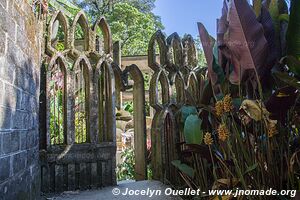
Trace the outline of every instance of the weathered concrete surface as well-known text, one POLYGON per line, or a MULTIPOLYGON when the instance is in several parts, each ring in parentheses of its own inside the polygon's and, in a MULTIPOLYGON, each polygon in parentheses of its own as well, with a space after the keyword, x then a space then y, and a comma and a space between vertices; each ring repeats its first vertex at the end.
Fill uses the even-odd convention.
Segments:
POLYGON ((123 200, 121 199, 130 200, 150 199, 153 200, 181 200, 181 198, 180 197, 168 196, 164 195, 164 191, 169 187, 157 181, 140 181, 138 182, 121 182, 115 187, 110 187, 104 188, 101 190, 94 190, 79 192, 65 192, 59 195, 55 195, 46 199, 51 200, 71 200, 69 199, 76 200, 123 200), (128 190, 147 190, 148 188, 153 191, 154 190, 158 190, 162 191, 160 195, 153 195, 152 197, 146 196, 148 195, 142 196, 143 195, 135 196, 137 195, 132 196, 126 195, 113 195, 112 193, 115 188, 119 189, 120 193, 124 193, 128 187, 128 190))

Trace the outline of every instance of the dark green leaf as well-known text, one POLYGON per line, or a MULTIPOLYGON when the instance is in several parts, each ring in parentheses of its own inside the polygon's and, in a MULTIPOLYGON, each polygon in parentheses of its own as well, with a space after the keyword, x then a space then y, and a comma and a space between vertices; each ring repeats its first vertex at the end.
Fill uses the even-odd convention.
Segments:
POLYGON ((300 89, 300 84, 299 80, 291 76, 290 76, 286 73, 277 72, 273 74, 279 79, 285 83, 298 89, 300 89))
POLYGON ((197 115, 197 111, 196 107, 192 106, 183 106, 181 109, 181 122, 182 122, 184 123, 189 115, 193 114, 197 115))
POLYGON ((300 76, 300 60, 299 60, 293 56, 287 56, 286 58, 287 64, 291 72, 292 72, 298 76, 300 76))
POLYGON ((253 165, 248 167, 244 173, 244 175, 245 175, 250 172, 254 170, 258 167, 258 164, 257 163, 253 164, 253 165))
POLYGON ((203 132, 201 129, 202 120, 196 115, 194 114, 188 116, 185 122, 184 129, 184 134, 185 140, 187 144, 201 144, 203 139, 203 132))
POLYGON ((194 169, 187 165, 180 162, 182 161, 179 160, 176 160, 172 161, 172 164, 178 169, 185 174, 192 178, 194 178, 195 171, 194 170, 194 169))
POLYGON ((291 55, 297 58, 298 59, 300 59, 300 0, 295 0, 291 1, 291 11, 289 21, 287 36, 287 51, 288 55, 291 55))

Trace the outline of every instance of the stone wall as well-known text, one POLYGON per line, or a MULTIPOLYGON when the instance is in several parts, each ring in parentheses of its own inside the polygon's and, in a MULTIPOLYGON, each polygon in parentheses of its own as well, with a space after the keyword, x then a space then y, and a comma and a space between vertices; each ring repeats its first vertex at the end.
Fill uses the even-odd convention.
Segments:
POLYGON ((39 148, 38 112, 39 92, 39 77, 41 48, 40 41, 39 26, 31 10, 31 7, 23 0, 0 0, 0 200, 5 199, 37 199, 39 195, 40 187, 39 148))

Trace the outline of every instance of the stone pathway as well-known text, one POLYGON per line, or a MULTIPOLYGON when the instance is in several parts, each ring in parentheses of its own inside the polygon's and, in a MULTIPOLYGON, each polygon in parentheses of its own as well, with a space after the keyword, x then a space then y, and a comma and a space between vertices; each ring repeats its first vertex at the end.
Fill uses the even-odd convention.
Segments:
POLYGON ((72 191, 64 192, 61 194, 45 198, 51 200, 123 200, 121 199, 128 200, 139 200, 143 199, 144 200, 148 199, 155 200, 183 200, 179 197, 169 196, 165 195, 165 192, 169 187, 157 181, 141 181, 137 182, 131 181, 124 182, 120 182, 117 186, 104 188, 100 190, 78 191, 72 191), (144 195, 121 195, 127 191, 137 191, 141 192, 143 189, 144 195), (117 195, 113 195, 113 192, 119 194, 117 195), (151 194, 153 194, 151 198, 151 194), (158 192, 161 191, 161 193, 158 192))

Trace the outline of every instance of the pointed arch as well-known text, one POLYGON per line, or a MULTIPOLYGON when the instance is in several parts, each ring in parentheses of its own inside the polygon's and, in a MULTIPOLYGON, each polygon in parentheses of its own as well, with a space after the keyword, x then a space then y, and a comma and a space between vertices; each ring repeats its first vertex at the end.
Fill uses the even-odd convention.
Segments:
POLYGON ((155 34, 153 34, 150 40, 148 47, 148 66, 154 71, 160 70, 159 69, 160 67, 164 67, 166 63, 167 48, 166 39, 165 35, 161 32, 163 31, 158 30, 155 34), (160 63, 157 62, 156 59, 158 51, 157 53, 156 50, 156 44, 157 44, 159 49, 159 53, 160 63))
POLYGON ((74 76, 74 95, 75 103, 74 107, 75 115, 75 143, 89 143, 91 138, 90 127, 90 87, 91 73, 92 69, 89 61, 85 55, 81 55, 76 60, 73 68, 74 76))
POLYGON ((99 127, 99 142, 116 142, 116 126, 115 105, 116 107, 115 100, 115 81, 114 72, 110 64, 106 61, 100 60, 96 66, 96 70, 99 71, 98 84, 98 97, 99 127))
POLYGON ((84 12, 83 11, 79 11, 81 12, 78 12, 74 19, 72 26, 72 47, 80 51, 88 51, 90 47, 89 40, 90 36, 90 32, 87 18, 84 12), (76 41, 76 32, 77 26, 78 24, 81 28, 83 32, 83 42, 81 45, 81 41, 76 41), (83 46, 82 49, 80 49, 80 46, 83 46), (78 43, 80 44, 75 44, 78 43))
POLYGON ((97 33, 97 27, 99 27, 102 32, 102 33, 104 37, 104 52, 107 54, 112 54, 112 39, 110 27, 107 22, 105 18, 106 17, 100 17, 95 23, 93 27, 93 30, 96 35, 97 33))
POLYGON ((195 73, 193 72, 191 72, 187 80, 187 88, 186 88, 189 95, 189 97, 187 99, 191 100, 188 102, 192 105, 196 104, 198 102, 199 98, 199 86, 197 77, 195 73))
POLYGON ((47 129, 47 144, 52 145, 67 144, 67 72, 66 67, 65 60, 62 54, 58 53, 53 57, 49 63, 46 75, 46 95, 47 129))
POLYGON ((198 63, 198 58, 197 49, 193 37, 189 34, 182 39, 182 44, 184 48, 184 51, 187 51, 183 54, 185 54, 185 65, 191 70, 197 67, 198 63))
POLYGON ((149 97, 150 104, 154 109, 159 110, 168 105, 169 105, 170 102, 169 89, 170 88, 168 78, 163 70, 161 70, 156 72, 155 72, 152 77, 150 82, 149 97), (162 87, 160 88, 159 88, 159 84, 162 87), (160 90, 161 88, 161 95, 159 90, 160 90), (161 101, 160 99, 161 97, 161 101))
POLYGON ((56 39, 59 26, 60 25, 61 25, 64 33, 64 49, 68 49, 69 47, 69 34, 68 29, 69 31, 69 25, 68 21, 66 17, 62 11, 57 11, 51 18, 51 19, 48 26, 48 35, 49 37, 47 39, 47 50, 46 52, 51 56, 57 51, 53 45, 53 41, 56 39))
POLYGON ((173 74, 170 80, 171 84, 171 91, 170 96, 173 97, 173 100, 176 100, 172 103, 178 107, 181 107, 185 102, 185 82, 183 76, 180 72, 178 72, 173 74))
POLYGON ((169 54, 167 61, 167 70, 172 71, 177 71, 181 68, 179 67, 183 67, 183 48, 182 44, 181 39, 177 33, 176 32, 172 34, 167 38, 168 52, 168 56, 169 54))

